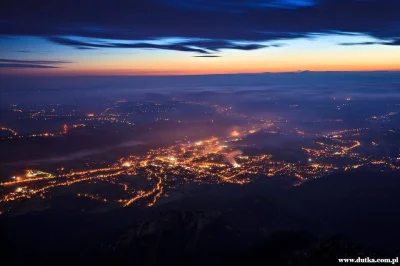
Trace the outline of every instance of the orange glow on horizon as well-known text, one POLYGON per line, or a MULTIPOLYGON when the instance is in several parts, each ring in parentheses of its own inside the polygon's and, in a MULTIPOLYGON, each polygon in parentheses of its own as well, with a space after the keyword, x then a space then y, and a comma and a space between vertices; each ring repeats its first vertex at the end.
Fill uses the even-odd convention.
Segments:
POLYGON ((105 59, 100 57, 93 60, 87 60, 83 59, 83 61, 69 64, 59 68, 49 69, 36 69, 6 68, 0 69, 0 75, 27 75, 38 76, 42 75, 59 76, 164 76, 187 75, 229 74, 252 73, 262 73, 266 72, 277 73, 283 72, 314 71, 400 71, 400 65, 396 59, 398 56, 390 56, 388 51, 380 57, 375 54, 366 59, 364 54, 360 54, 353 57, 348 53, 336 55, 332 53, 308 54, 301 54, 297 53, 287 54, 283 52, 271 54, 270 59, 268 54, 258 54, 249 52, 247 57, 236 54, 229 54, 226 56, 218 58, 197 58, 182 56, 177 56, 172 59, 170 58, 158 57, 143 59, 134 64, 132 62, 132 58, 116 57, 104 64, 105 59))
POLYGON ((400 72, 400 67, 396 66, 385 68, 379 68, 371 66, 372 67, 362 67, 342 68, 338 67, 316 68, 307 68, 301 69, 297 68, 285 69, 259 69, 261 70, 253 69, 232 71, 228 70, 214 71, 210 69, 193 71, 181 70, 172 71, 164 70, 157 71, 143 70, 132 70, 128 69, 112 70, 78 70, 80 71, 72 70, 52 71, 44 70, 27 70, 23 71, 16 69, 1 70, 0 75, 19 76, 175 76, 196 75, 241 74, 250 74, 273 73, 280 73, 304 71, 323 72, 333 72, 337 71, 342 72, 360 72, 389 71, 400 72))

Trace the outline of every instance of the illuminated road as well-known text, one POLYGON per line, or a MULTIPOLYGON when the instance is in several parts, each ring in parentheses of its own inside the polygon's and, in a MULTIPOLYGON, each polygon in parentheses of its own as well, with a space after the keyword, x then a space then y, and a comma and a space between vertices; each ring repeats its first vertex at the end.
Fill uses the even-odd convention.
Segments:
POLYGON ((148 205, 151 206, 152 206, 160 195, 161 195, 162 191, 162 178, 159 176, 162 174, 162 170, 160 173, 154 174, 154 175, 157 180, 157 182, 155 186, 151 190, 147 191, 142 191, 137 195, 134 197, 130 199, 125 203, 124 202, 123 206, 126 207, 137 201, 141 199, 146 198, 156 193, 157 193, 154 197, 153 201, 148 205))
MULTIPOLYGON (((119 202, 124 208, 143 200, 147 206, 154 206, 159 199, 167 195, 169 191, 173 190, 182 185, 191 183, 202 184, 211 184, 232 183, 242 185, 251 182, 255 175, 263 176, 269 178, 276 176, 289 176, 294 177, 299 181, 293 185, 299 185, 310 179, 317 178, 334 171, 346 171, 369 165, 387 166, 396 172, 400 169, 387 159, 377 160, 362 156, 354 151, 363 145, 357 138, 361 132, 369 129, 363 128, 338 131, 319 136, 319 140, 315 142, 313 147, 303 147, 303 151, 308 158, 308 162, 290 163, 283 160, 276 160, 271 154, 262 154, 255 156, 244 156, 237 143, 248 136, 257 132, 277 132, 278 128, 271 122, 258 122, 234 130, 224 137, 212 137, 191 143, 184 143, 173 145, 169 147, 150 150, 145 156, 130 156, 126 158, 122 158, 106 167, 85 169, 74 171, 63 170, 53 174, 35 170, 28 170, 25 175, 15 176, 9 180, 0 184, 7 190, 0 198, 0 203, 7 204, 23 199, 45 198, 45 194, 54 188, 70 186, 79 183, 106 182, 123 188, 123 193, 116 198, 106 198, 97 194, 77 193, 77 197, 83 197, 103 202, 119 202), (122 176, 141 176, 148 179, 149 189, 137 190, 122 176), (339 158, 346 158, 352 161, 346 165, 334 165, 335 160, 339 158)), ((294 132, 299 135, 309 134, 296 128, 294 132)), ((1 210, 11 205, 0 205, 1 210)), ((223 112, 230 111, 222 108, 217 110, 223 112)), ((87 119, 95 119, 92 115, 87 119)))

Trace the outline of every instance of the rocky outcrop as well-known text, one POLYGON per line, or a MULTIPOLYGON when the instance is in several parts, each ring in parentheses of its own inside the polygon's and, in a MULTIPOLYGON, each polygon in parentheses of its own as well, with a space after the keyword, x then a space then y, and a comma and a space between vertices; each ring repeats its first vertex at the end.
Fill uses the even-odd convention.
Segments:
POLYGON ((148 246, 160 246, 165 238, 171 237, 176 240, 184 241, 187 246, 195 246, 200 236, 205 234, 203 231, 215 221, 223 213, 219 212, 189 211, 182 211, 173 210, 169 211, 166 211, 152 215, 144 220, 137 223, 130 229, 126 232, 122 234, 115 244, 111 247, 115 250, 133 245, 148 246))

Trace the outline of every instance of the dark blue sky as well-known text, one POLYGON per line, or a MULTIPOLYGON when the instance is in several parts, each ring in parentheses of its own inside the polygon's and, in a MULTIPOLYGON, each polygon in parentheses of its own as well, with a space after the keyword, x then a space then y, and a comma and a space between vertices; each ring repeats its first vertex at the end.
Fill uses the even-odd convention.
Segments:
POLYGON ((1 71, 5 73, 136 74, 186 74, 279 71, 293 71, 299 68, 315 70, 400 70, 399 55, 394 57, 389 54, 400 54, 398 47, 400 43, 400 1, 396 0, 197 0, 96 1, 92 0, 78 1, 22 0, 2 2, 0 26, 1 71), (326 52, 326 59, 322 61, 318 49, 326 52), (31 62, 47 60, 46 63, 31 62), (297 62, 309 60, 308 64, 297 62), (60 61, 70 61, 63 65, 60 61))

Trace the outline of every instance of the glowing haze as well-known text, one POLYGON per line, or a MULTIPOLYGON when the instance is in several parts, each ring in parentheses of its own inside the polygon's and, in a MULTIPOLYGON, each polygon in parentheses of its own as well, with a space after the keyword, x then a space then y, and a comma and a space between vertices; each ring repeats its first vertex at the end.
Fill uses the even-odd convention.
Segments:
POLYGON ((400 70, 400 1, 396 0, 240 0, 157 0, 135 1, 71 1, 24 0, 20 1, 9 1, 0 9, 0 73, 4 75, 178 75, 232 73, 287 72, 302 70, 321 71, 353 71, 400 70))

